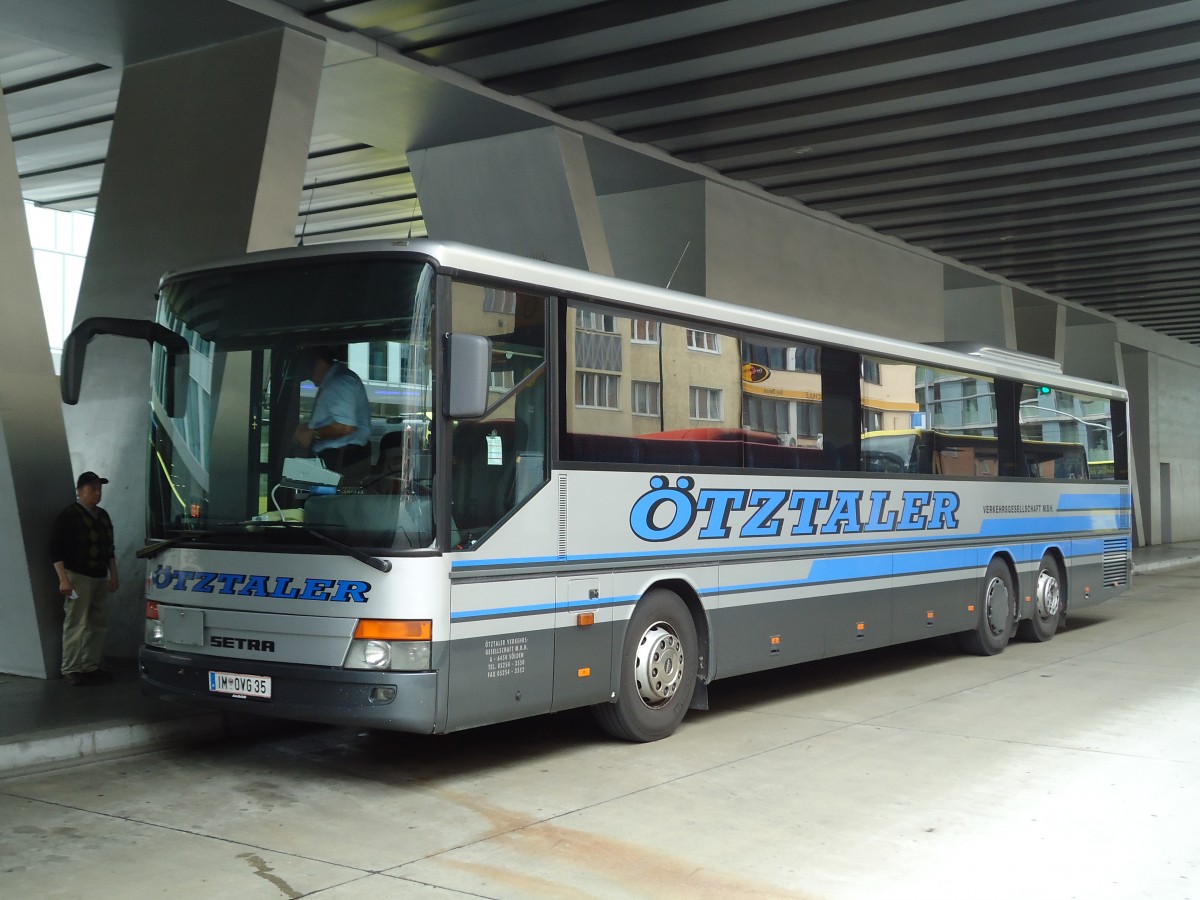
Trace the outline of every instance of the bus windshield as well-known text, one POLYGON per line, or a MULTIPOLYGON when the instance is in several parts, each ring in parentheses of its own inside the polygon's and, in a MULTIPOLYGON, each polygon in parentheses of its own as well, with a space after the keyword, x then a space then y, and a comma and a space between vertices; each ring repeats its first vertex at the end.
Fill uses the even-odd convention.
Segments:
MULTIPOLYGON (((314 543, 314 535, 377 551, 429 547, 433 541, 432 453, 433 425, 431 330, 434 272, 426 262, 382 258, 343 260, 333 257, 286 265, 260 264, 167 279, 160 294, 159 321, 188 339, 191 349, 185 415, 171 419, 156 401, 152 407, 149 500, 150 536, 164 539, 219 534, 221 540, 261 546, 314 543), (333 366, 355 416, 349 434, 332 436, 316 415, 320 379, 329 391, 322 410, 331 405, 333 366)), ((156 350, 154 371, 160 397, 167 372, 165 354, 156 350)))

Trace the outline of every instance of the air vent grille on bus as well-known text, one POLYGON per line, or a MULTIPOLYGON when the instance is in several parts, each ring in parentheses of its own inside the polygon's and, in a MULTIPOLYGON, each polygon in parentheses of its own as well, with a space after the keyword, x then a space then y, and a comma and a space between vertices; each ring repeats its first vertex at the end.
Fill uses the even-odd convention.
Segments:
POLYGON ((1102 576, 1104 586, 1111 587, 1127 584, 1129 571, 1129 550, 1130 542, 1128 538, 1117 538, 1115 539, 1106 539, 1103 544, 1102 576))
POLYGON ((567 479, 566 475, 559 475, 558 483, 558 559, 565 559, 567 555, 567 479))

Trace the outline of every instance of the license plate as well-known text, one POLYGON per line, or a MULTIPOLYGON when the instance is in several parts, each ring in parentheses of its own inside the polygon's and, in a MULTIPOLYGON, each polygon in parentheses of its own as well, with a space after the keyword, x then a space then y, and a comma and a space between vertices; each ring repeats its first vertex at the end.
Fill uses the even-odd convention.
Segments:
POLYGON ((272 685, 270 676, 256 676, 224 672, 209 671, 209 684, 210 692, 229 695, 235 697, 267 699, 271 698, 272 692, 272 685))

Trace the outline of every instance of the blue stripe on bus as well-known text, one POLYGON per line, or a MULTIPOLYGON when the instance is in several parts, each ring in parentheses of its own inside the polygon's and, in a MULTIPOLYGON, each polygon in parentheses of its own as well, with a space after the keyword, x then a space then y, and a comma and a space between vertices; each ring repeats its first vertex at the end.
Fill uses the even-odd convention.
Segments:
MULTIPOLYGON (((981 570, 997 552, 1007 552, 1019 562, 1033 561, 1033 545, 1020 544, 985 547, 958 548, 890 554, 884 553, 866 557, 850 557, 813 560, 807 577, 700 588, 699 596, 730 595, 747 592, 869 580, 881 577, 930 574, 937 572, 981 570)), ((451 616, 452 622, 522 614, 567 611, 573 608, 601 608, 633 604, 640 598, 636 596, 622 596, 604 600, 580 600, 561 605, 549 603, 455 612, 451 616)), ((1096 555, 1103 553, 1105 538, 1075 540, 1060 549, 1069 556, 1096 555)))
POLYGON ((1057 516, 1027 517, 984 520, 978 536, 1011 536, 1060 535, 1064 536, 1074 533, 1093 533, 1099 531, 1113 531, 1127 529, 1129 525, 1129 517, 1122 515, 1095 515, 1091 516, 1057 516))
POLYGON ((1084 538, 1073 540, 1074 555, 1091 555, 1100 556, 1107 551, 1129 550, 1131 546, 1131 540, 1128 536, 1120 537, 1108 537, 1084 538))
POLYGON ((1066 494, 1059 498, 1057 509, 1062 510, 1099 510, 1103 509, 1126 510, 1131 509, 1131 499, 1129 494, 1066 494))
MULTIPOLYGON (((604 554, 580 554, 564 557, 552 556, 474 559, 461 559, 452 561, 452 571, 459 572, 480 568, 577 563, 600 563, 634 559, 677 558, 770 552, 776 554, 800 551, 833 551, 853 547, 866 552, 887 552, 904 544, 929 541, 927 534, 884 539, 833 541, 816 544, 811 542, 768 545, 630 551, 604 554)), ((1071 534, 1082 534, 1129 529, 1129 517, 1125 515, 1027 517, 985 520, 977 533, 961 533, 954 536, 955 540, 1003 537, 1014 539, 1052 536, 1068 540, 1071 534)))

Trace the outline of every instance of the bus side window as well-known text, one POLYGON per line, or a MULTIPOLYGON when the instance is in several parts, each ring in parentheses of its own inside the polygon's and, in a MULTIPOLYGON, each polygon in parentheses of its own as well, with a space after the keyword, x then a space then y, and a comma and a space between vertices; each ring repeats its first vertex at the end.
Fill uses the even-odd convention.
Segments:
POLYGON ((1039 385, 1023 384, 1019 402, 1021 440, 1029 477, 1066 479, 1113 478, 1113 462, 1118 452, 1124 450, 1124 435, 1114 439, 1113 403, 1105 399, 1039 385))

